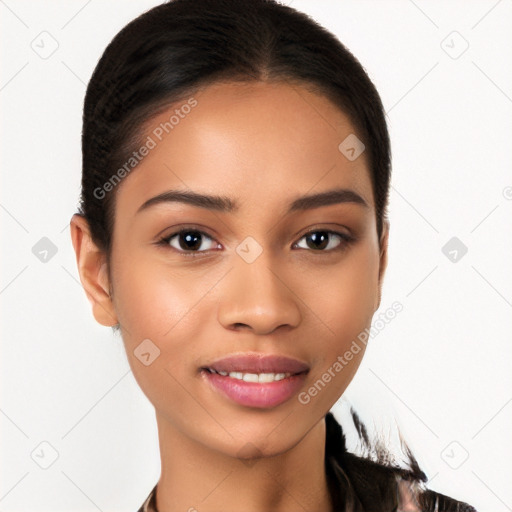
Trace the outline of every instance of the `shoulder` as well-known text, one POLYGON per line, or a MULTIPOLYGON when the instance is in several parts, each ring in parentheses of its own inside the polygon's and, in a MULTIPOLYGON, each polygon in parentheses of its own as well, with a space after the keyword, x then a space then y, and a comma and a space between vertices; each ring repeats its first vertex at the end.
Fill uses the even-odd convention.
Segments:
POLYGON ((385 501, 394 499, 398 504, 398 510, 410 512, 477 512, 475 508, 468 504, 426 488, 423 482, 412 476, 408 470, 387 466, 359 456, 346 451, 344 459, 344 468, 356 494, 366 509, 371 510, 375 500, 385 501))

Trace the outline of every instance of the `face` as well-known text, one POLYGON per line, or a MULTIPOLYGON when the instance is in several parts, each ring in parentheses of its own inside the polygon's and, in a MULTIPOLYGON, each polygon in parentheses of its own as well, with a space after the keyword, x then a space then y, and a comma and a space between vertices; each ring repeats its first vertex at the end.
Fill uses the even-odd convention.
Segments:
POLYGON ((100 253, 96 253, 89 275, 98 277, 96 286, 90 285, 88 293, 96 319, 104 325, 120 324, 128 359, 136 380, 156 410, 158 421, 203 445, 236 457, 248 442, 260 455, 280 454, 298 443, 338 400, 353 377, 364 355, 364 343, 355 351, 353 342, 369 326, 380 301, 380 288, 386 263, 387 229, 379 247, 371 181, 365 152, 354 160, 345 157, 338 145, 356 131, 346 116, 327 99, 294 84, 228 84, 211 85, 194 96, 197 105, 182 110, 167 133, 160 128, 186 100, 151 120, 144 133, 156 143, 136 167, 117 187, 110 282, 114 294, 110 300, 100 253), (227 356, 244 354, 285 356, 302 362, 307 372, 264 385, 200 370, 227 356), (147 201, 170 190, 224 198, 220 201, 155 201, 143 208, 147 201), (305 201, 297 199, 343 189, 352 192, 305 201), (214 384, 220 380, 232 382, 227 386, 214 384))

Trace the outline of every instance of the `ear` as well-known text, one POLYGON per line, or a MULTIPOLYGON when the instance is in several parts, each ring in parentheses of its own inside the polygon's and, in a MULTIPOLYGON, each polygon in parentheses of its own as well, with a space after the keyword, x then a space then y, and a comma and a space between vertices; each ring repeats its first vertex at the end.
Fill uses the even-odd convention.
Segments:
POLYGON ((380 244, 381 250, 380 249, 379 263, 378 286, 378 302, 376 306, 375 311, 380 307, 381 301, 383 280, 385 272, 387 267, 388 259, 388 245, 390 224, 388 219, 384 219, 383 226, 380 244))
POLYGON ((70 227, 72 242, 76 255, 76 259, 81 283, 92 306, 93 314, 97 322, 105 326, 113 326, 118 323, 117 316, 112 301, 110 291, 110 286, 107 269, 107 261, 105 252, 100 250, 93 241, 91 237, 88 222, 82 215, 74 214, 70 222, 70 227))

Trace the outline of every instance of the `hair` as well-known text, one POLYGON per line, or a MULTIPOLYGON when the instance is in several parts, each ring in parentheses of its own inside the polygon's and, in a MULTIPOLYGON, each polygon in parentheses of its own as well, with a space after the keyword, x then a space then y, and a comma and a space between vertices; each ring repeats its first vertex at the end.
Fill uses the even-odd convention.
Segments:
MULTIPOLYGON (((283 82, 303 87, 328 99, 348 117, 359 139, 363 142, 374 196, 377 233, 380 243, 387 212, 391 170, 391 150, 384 109, 378 92, 361 64, 335 36, 307 15, 275 0, 170 0, 145 12, 126 25, 109 43, 95 68, 87 87, 83 108, 81 197, 77 213, 87 220, 93 243, 107 255, 107 272, 110 278, 116 196, 121 185, 122 167, 140 147, 147 126, 154 117, 181 101, 193 99, 193 95, 212 84, 227 83, 283 82)), ((427 479, 408 447, 403 444, 407 468, 401 468, 382 444, 370 441, 366 428, 352 410, 352 419, 367 456, 362 458, 347 451, 343 431, 331 412, 326 413, 325 471, 334 510, 355 511, 397 510, 398 499, 391 482, 405 480, 417 491, 427 479), (386 500, 371 491, 356 494, 354 486, 377 490, 387 489, 386 500)), ((422 511, 455 510, 474 512, 473 507, 459 508, 461 504, 427 490, 417 494, 422 511)))
MULTIPOLYGON (((110 277, 116 197, 120 186, 105 187, 141 145, 144 129, 149 121, 172 105, 191 97, 205 87, 218 83, 285 82, 303 87, 328 99, 348 117, 358 137, 364 143, 374 197, 377 231, 379 242, 386 219, 391 169, 391 150, 384 109, 378 92, 361 64, 335 36, 307 15, 275 0, 171 0, 148 10, 127 24, 109 43, 95 68, 87 87, 83 108, 81 197, 77 213, 87 220, 92 240, 107 256, 107 272, 110 277)), ((341 465, 343 455, 335 441, 340 435, 328 435, 327 454, 341 465)), ((348 496, 338 481, 331 489, 337 503, 348 496)))
MULTIPOLYGON (((377 233, 380 243, 387 212, 391 170, 391 150, 384 109, 379 94, 362 65, 334 35, 307 15, 275 0, 170 0, 145 12, 126 25, 109 43, 95 68, 87 87, 83 108, 81 197, 77 213, 86 219, 93 242, 107 256, 107 272, 110 278, 116 197, 125 173, 119 172, 141 144, 145 129, 153 118, 179 102, 193 99, 193 95, 210 85, 225 83, 283 82, 303 87, 328 99, 348 117, 358 138, 363 142, 374 196, 377 233)), ((418 488, 427 480, 408 447, 403 445, 408 468, 401 468, 382 444, 371 442, 364 426, 353 411, 351 418, 368 455, 364 459, 346 451, 344 432, 330 411, 326 415, 325 467, 329 490, 335 510, 396 510, 397 496, 392 493, 375 501, 355 493, 353 483, 368 482, 370 487, 401 479, 418 488)), ((438 510, 439 496, 428 491, 420 496, 422 510, 438 510)))
POLYGON ((421 504, 423 512, 438 510, 431 507, 426 507, 424 485, 427 479, 407 444, 402 439, 402 448, 406 467, 401 467, 393 456, 385 447, 380 439, 372 442, 364 425, 355 411, 351 408, 351 417, 363 450, 367 454, 364 459, 347 451, 345 433, 331 411, 325 415, 326 429, 325 465, 328 487, 332 498, 333 510, 339 511, 362 512, 396 511, 402 509, 400 499, 394 485, 398 481, 402 480, 408 483, 416 504, 421 504), (354 492, 354 486, 365 489, 364 495, 354 492))
POLYGON ((140 146, 144 129, 148 121, 174 104, 210 85, 223 82, 286 82, 299 85, 327 98, 347 116, 365 147, 375 204, 377 232, 380 241, 384 222, 387 218, 387 208, 391 169, 391 150, 384 109, 379 94, 361 64, 337 38, 307 15, 274 0, 172 0, 146 11, 126 25, 109 43, 95 68, 87 87, 83 108, 81 197, 78 211, 88 222, 92 239, 99 249, 106 253, 109 276, 117 187, 104 187, 115 178, 120 179, 115 174, 140 146))

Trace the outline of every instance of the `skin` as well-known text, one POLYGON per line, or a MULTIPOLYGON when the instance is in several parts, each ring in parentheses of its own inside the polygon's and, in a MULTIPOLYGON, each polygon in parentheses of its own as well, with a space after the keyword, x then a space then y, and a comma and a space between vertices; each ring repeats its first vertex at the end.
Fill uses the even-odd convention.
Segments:
MULTIPOLYGON (((356 133, 347 116, 324 97, 295 84, 258 82, 249 84, 215 83, 194 96, 199 103, 118 186, 110 276, 106 269, 106 256, 92 242, 86 221, 77 214, 71 219, 71 233, 81 280, 97 322, 108 327, 119 322, 128 360, 137 382, 155 408, 163 470, 157 487, 157 506, 160 512, 196 510, 235 512, 323 511, 332 509, 324 473, 325 415, 349 385, 363 357, 364 347, 306 406, 295 397, 276 407, 260 409, 238 405, 209 387, 197 369, 231 353, 251 352, 286 355, 307 363, 311 368, 301 392, 312 386, 370 323, 380 303, 382 281, 387 262, 389 225, 386 221, 380 245, 377 235, 374 200, 366 153, 350 162, 337 147, 349 134, 356 133), (170 188, 231 197, 241 205, 236 213, 214 211, 179 203, 160 204, 136 214, 140 204, 170 188), (343 203, 285 214, 292 199, 340 187, 356 191, 368 204, 343 203), (177 236, 167 248, 156 241, 186 226, 204 231, 198 258, 184 256, 177 236), (327 248, 316 249, 306 233, 331 230, 357 237, 351 244, 332 234, 327 248), (249 264, 235 250, 248 235, 256 239, 263 253, 249 264), (133 353, 144 339, 151 339, 161 354, 147 367, 133 353)), ((173 112, 177 105, 150 121, 145 136, 173 112)))

